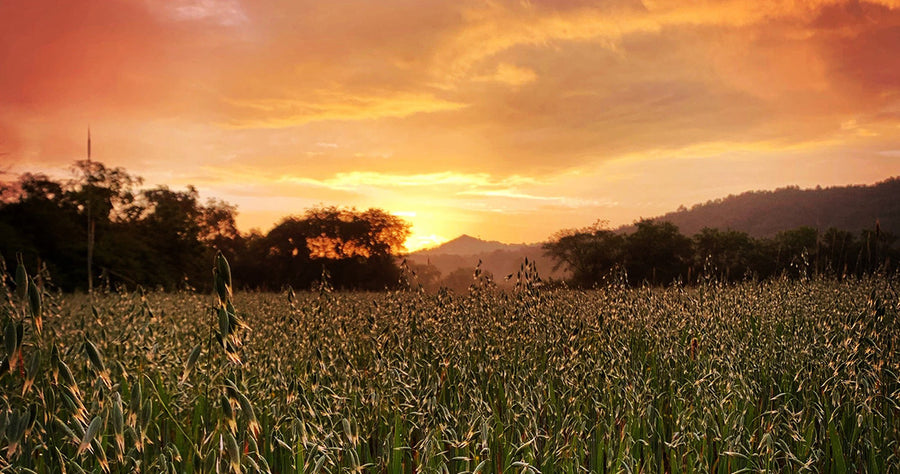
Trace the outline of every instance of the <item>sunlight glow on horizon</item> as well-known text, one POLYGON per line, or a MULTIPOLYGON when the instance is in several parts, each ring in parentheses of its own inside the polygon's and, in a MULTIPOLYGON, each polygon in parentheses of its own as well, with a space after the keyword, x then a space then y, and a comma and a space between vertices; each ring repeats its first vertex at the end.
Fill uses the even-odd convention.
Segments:
POLYGON ((84 129, 91 123, 95 159, 146 178, 145 185, 196 186, 203 198, 219 198, 238 206, 239 229, 267 231, 283 218, 317 205, 385 209, 409 221, 413 231, 406 248, 414 250, 467 234, 512 243, 544 241, 560 229, 584 227, 600 219, 617 225, 748 190, 876 183, 900 172, 900 0, 814 0, 810 2, 722 0, 594 3, 578 0, 536 2, 463 0, 456 2, 332 2, 272 0, 181 0, 174 2, 0 2, 0 70, 15 72, 0 75, 0 173, 0 180, 31 171, 66 177, 68 166, 84 156, 84 129))

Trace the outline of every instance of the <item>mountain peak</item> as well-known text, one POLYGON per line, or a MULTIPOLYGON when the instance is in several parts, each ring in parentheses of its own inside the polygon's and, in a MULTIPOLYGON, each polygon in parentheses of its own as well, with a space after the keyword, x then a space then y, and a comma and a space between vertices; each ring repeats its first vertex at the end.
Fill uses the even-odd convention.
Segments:
POLYGON ((445 245, 449 243, 457 243, 476 242, 480 242, 484 243, 488 242, 501 243, 494 241, 488 241, 466 234, 462 234, 457 237, 446 242, 441 245, 445 245))
POLYGON ((500 251, 509 251, 519 249, 523 245, 515 244, 508 244, 497 241, 487 241, 467 234, 463 234, 455 238, 435 247, 414 252, 415 254, 424 255, 475 255, 500 251))

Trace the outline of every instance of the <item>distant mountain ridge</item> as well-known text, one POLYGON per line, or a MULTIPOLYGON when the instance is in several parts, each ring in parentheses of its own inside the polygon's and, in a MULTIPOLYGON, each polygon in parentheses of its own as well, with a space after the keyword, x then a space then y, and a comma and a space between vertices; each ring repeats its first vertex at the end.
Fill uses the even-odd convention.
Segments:
POLYGON ((458 287, 470 284, 472 271, 479 263, 482 271, 492 274, 496 282, 501 286, 511 286, 513 281, 506 281, 505 276, 517 273, 527 257, 529 262, 534 262, 542 279, 550 277, 560 279, 566 276, 563 271, 553 269, 555 262, 545 255, 541 243, 527 244, 509 244, 496 241, 487 241, 464 234, 437 247, 412 252, 406 257, 410 262, 420 265, 430 265, 438 270, 442 279, 450 278, 455 281, 444 281, 445 285, 458 287), (457 278, 450 276, 455 273, 457 278), (466 273, 461 276, 459 272, 466 273))
MULTIPOLYGON (((743 231, 755 237, 770 237, 782 231, 804 226, 825 230, 831 227, 854 232, 874 228, 877 219, 882 230, 900 235, 900 178, 893 177, 872 185, 857 185, 808 189, 801 189, 795 186, 777 189, 773 191, 751 191, 694 205, 689 209, 681 209, 652 219, 660 221, 668 221, 678 226, 681 233, 688 236, 694 235, 705 227, 743 231)), ((619 227, 618 231, 631 232, 636 228, 632 225, 619 227)))
POLYGON ((418 255, 456 255, 460 256, 469 255, 475 255, 499 251, 508 251, 517 250, 527 246, 524 244, 509 244, 496 241, 489 241, 463 234, 456 238, 434 247, 413 252, 418 255))
MULTIPOLYGON (((670 212, 651 219, 672 222, 684 236, 694 236, 705 227, 746 232, 755 237, 771 237, 779 232, 805 226, 825 230, 832 227, 853 232, 874 228, 877 219, 882 230, 900 236, 900 178, 895 177, 872 185, 860 185, 807 189, 794 186, 768 191, 749 191, 670 212)), ((487 241, 464 234, 439 246, 410 253, 407 257, 411 263, 434 266, 445 279, 455 272, 470 271, 480 262, 482 270, 493 274, 497 282, 503 285, 505 276, 516 273, 526 258, 536 264, 540 275, 544 278, 566 279, 567 274, 560 270, 554 270, 555 262, 544 254, 542 243, 524 244, 509 244, 496 241, 487 241)), ((628 233, 635 231, 635 225, 619 227, 618 231, 628 233)))

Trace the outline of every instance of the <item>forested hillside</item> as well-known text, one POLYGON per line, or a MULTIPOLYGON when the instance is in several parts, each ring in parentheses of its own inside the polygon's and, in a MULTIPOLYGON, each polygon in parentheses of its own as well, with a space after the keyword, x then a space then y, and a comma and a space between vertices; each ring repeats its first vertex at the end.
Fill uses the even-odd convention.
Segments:
MULTIPOLYGON (((782 231, 805 226, 818 229, 836 228, 853 232, 874 228, 877 219, 880 223, 881 229, 896 234, 900 233, 900 178, 894 177, 873 185, 861 185, 808 189, 790 187, 767 191, 751 191, 695 205, 688 209, 683 208, 653 219, 674 223, 685 235, 692 235, 701 231, 704 227, 735 230, 747 233, 755 237, 771 237, 782 231)), ((622 227, 622 231, 631 232, 635 229, 634 225, 622 227)))

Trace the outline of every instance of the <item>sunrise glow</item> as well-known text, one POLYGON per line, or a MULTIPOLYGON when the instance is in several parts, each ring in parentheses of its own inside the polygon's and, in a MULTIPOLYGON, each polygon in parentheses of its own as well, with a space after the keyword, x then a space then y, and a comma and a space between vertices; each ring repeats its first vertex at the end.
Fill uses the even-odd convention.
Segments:
POLYGON ((579 1, 365 1, 209 0, 61 2, 0 2, 0 180, 30 170, 64 177, 73 160, 85 158, 85 128, 92 127, 94 159, 144 177, 148 185, 196 186, 204 198, 215 197, 237 205, 239 228, 267 230, 282 218, 318 204, 386 209, 413 224, 408 250, 431 246, 465 233, 507 242, 540 242, 561 228, 586 226, 600 219, 617 225, 741 191, 781 187, 874 183, 900 172, 900 1, 579 1))

